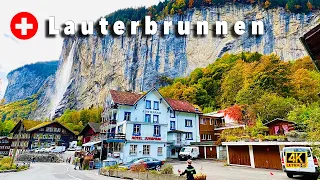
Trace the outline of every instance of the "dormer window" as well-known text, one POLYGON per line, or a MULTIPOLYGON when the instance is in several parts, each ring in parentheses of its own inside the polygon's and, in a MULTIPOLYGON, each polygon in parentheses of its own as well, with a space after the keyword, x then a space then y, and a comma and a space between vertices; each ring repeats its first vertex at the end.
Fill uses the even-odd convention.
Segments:
POLYGON ((151 109, 151 101, 150 100, 146 100, 146 109, 151 109))

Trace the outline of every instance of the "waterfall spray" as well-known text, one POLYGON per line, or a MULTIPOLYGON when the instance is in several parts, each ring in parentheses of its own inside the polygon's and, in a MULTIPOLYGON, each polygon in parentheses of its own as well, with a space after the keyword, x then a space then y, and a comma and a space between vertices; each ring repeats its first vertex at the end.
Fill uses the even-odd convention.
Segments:
POLYGON ((73 62, 74 55, 76 42, 74 42, 68 56, 67 60, 61 63, 60 68, 61 69, 57 72, 55 80, 55 90, 53 96, 52 94, 51 102, 51 106, 52 108, 50 114, 50 118, 53 118, 55 114, 55 112, 63 98, 66 91, 68 87, 70 81, 71 73, 73 62))

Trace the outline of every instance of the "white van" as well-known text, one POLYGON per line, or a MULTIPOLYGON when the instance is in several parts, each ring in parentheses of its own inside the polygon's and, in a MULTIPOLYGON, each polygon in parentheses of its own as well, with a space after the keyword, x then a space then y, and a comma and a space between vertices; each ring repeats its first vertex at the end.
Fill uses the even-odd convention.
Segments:
POLYGON ((194 159, 198 158, 200 153, 199 152, 199 147, 186 146, 188 147, 184 147, 180 150, 179 154, 179 158, 180 160, 189 159, 194 159))
POLYGON ((293 178, 294 175, 301 175, 310 177, 307 179, 312 180, 317 180, 319 175, 318 166, 318 161, 316 157, 312 154, 312 148, 310 147, 287 147, 283 148, 281 159, 283 171, 287 173, 288 178, 293 178))

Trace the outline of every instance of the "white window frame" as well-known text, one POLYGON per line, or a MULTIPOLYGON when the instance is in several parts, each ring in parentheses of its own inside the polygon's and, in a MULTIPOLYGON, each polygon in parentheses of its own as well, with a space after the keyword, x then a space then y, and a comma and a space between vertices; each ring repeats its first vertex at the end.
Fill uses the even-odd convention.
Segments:
POLYGON ((212 140, 212 135, 211 134, 207 134, 207 140, 212 140))
POLYGON ((130 145, 130 150, 129 155, 137 155, 137 151, 138 145, 132 144, 134 145, 130 145))
POLYGON ((213 120, 214 119, 210 118, 210 125, 213 125, 213 120))
POLYGON ((150 145, 143 145, 143 155, 150 155, 150 145))
POLYGON ((186 140, 193 140, 193 133, 191 132, 187 132, 186 135, 186 140), (190 135, 191 135, 191 137, 187 136, 190 135))
POLYGON ((200 124, 204 124, 204 118, 201 118, 200 123, 200 124))
POLYGON ((157 154, 158 156, 162 156, 163 154, 163 147, 158 147, 157 150, 157 154))
POLYGON ((206 140, 206 134, 201 134, 201 140, 206 140))

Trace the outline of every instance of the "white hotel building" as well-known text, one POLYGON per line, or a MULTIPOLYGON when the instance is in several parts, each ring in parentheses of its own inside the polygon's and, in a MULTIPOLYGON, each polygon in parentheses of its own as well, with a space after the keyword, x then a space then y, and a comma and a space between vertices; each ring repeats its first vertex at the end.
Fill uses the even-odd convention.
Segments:
POLYGON ((176 100, 164 98, 155 87, 145 94, 140 94, 110 90, 106 99, 106 103, 103 115, 103 121, 114 120, 113 124, 108 126, 109 132, 110 133, 118 135, 125 135, 125 141, 119 141, 110 139, 106 140, 113 143, 113 152, 119 155, 120 162, 127 162, 138 157, 153 157, 162 160, 166 160, 167 157, 172 158, 177 158, 180 148, 184 146, 190 145, 191 142, 200 142, 199 129, 199 113, 195 107, 186 101, 176 100))

